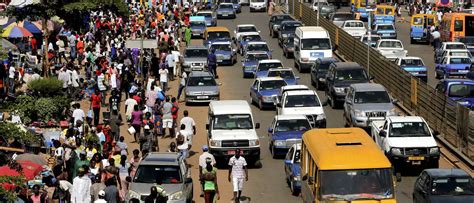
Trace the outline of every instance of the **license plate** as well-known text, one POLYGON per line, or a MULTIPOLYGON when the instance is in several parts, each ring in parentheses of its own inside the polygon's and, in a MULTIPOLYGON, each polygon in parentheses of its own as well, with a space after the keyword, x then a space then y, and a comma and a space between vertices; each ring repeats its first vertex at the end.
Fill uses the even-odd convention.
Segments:
POLYGON ((422 39, 420 38, 414 38, 412 39, 418 40, 422 39))
POLYGON ((224 60, 217 60, 217 62, 222 62, 224 60))
POLYGON ((412 165, 421 165, 421 161, 412 161, 412 165))
POLYGON ((390 36, 390 34, 382 34, 382 36, 390 36))
POLYGON ((197 99, 208 99, 208 96, 197 96, 197 99))
MULTIPOLYGON (((235 150, 228 150, 227 154, 230 155, 235 155, 235 150)), ((241 155, 243 155, 243 151, 241 149, 240 154, 241 155)))
POLYGON ((424 160, 425 157, 408 157, 408 160, 413 161, 419 161, 424 160))
POLYGON ((228 14, 222 14, 222 16, 228 16, 228 14))
POLYGON ((468 70, 460 70, 457 72, 462 73, 466 73, 470 71, 468 70))

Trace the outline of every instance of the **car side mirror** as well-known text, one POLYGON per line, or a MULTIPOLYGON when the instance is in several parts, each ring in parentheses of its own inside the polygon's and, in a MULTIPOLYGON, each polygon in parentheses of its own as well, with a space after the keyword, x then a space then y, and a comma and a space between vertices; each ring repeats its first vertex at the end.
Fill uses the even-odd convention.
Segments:
POLYGON ((186 184, 188 184, 193 182, 192 178, 186 178, 185 181, 186 184))
POLYGON ((222 86, 224 84, 221 82, 217 84, 219 85, 217 86, 222 86))
POLYGON ((260 123, 256 123, 255 125, 255 129, 259 129, 260 127, 260 123))
POLYGON ((382 130, 379 132, 379 136, 382 137, 386 137, 386 131, 382 130))
POLYGON ((273 131, 273 129, 272 128, 268 128, 268 133, 272 133, 273 131))
POLYGON ((206 130, 209 130, 210 125, 208 124, 206 124, 206 130))
POLYGON ((261 31, 259 30, 256 32, 261 33, 261 31))
POLYGON ((370 80, 374 80, 376 78, 374 76, 370 76, 369 79, 370 80))
POLYGON ((285 161, 285 165, 289 165, 293 163, 292 162, 291 160, 285 160, 284 163, 285 161))
POLYGON ((236 50, 234 47, 232 50, 235 54, 236 50))
POLYGON ((295 76, 295 79, 298 80, 301 78, 299 76, 295 76))

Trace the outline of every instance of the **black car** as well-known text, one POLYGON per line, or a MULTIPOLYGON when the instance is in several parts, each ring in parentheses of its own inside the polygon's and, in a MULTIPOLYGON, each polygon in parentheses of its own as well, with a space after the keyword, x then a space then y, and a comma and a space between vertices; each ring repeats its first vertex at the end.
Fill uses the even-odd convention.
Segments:
POLYGON ((345 100, 346 94, 346 90, 351 84, 360 83, 369 83, 370 79, 364 68, 355 62, 335 62, 330 65, 326 78, 326 94, 328 102, 333 109, 343 104, 345 100))
POLYGON ((270 35, 271 36, 275 38, 278 34, 278 30, 280 26, 283 21, 292 21, 296 20, 292 18, 291 15, 287 14, 277 13, 279 14, 273 14, 270 19, 269 23, 269 27, 270 35))
POLYGON ((291 36, 285 39, 282 43, 282 45, 283 53, 286 58, 293 57, 294 51, 294 35, 291 35, 291 36))
POLYGON ((317 90, 322 90, 323 86, 324 88, 326 84, 326 78, 329 67, 332 63, 337 62, 337 60, 333 58, 318 58, 315 62, 311 68, 310 76, 311 78, 311 84, 316 87, 317 90))
POLYGON ((414 203, 469 203, 474 202, 474 183, 472 177, 464 171, 460 169, 425 169, 420 175, 415 182, 412 198, 414 203))
POLYGON ((295 33, 296 28, 301 26, 303 25, 300 21, 296 21, 292 20, 290 21, 283 21, 280 26, 278 30, 278 43, 282 48, 283 41, 289 37, 293 36, 295 33))

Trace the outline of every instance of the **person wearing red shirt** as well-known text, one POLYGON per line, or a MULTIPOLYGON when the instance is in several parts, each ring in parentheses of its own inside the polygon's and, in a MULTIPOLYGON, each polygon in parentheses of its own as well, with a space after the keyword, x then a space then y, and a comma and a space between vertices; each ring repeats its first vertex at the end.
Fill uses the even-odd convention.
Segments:
POLYGON ((141 105, 142 97, 141 99, 140 93, 138 93, 132 96, 132 98, 136 101, 138 105, 141 105))
POLYGON ((99 124, 100 110, 101 106, 102 96, 99 91, 100 90, 96 89, 95 90, 94 94, 92 94, 91 99, 91 105, 93 112, 94 116, 93 114, 94 125, 96 126, 99 124))
POLYGON ((173 121, 173 129, 177 128, 177 122, 178 114, 179 106, 178 108, 178 103, 175 97, 172 97, 171 101, 173 105, 172 109, 171 110, 173 121))
POLYGON ((31 45, 31 48, 33 53, 36 52, 37 48, 37 42, 35 38, 33 37, 32 36, 30 41, 31 45))

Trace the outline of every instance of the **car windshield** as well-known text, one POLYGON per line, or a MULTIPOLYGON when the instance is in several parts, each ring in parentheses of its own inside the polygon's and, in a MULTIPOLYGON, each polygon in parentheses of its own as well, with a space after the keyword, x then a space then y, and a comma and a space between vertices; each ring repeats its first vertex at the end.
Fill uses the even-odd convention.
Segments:
POLYGON ((258 71, 267 71, 272 68, 277 68, 282 67, 284 66, 280 63, 260 63, 258 66, 258 71))
POLYGON ((190 26, 205 26, 206 25, 205 21, 190 21, 190 26))
POLYGON ((390 133, 389 137, 424 137, 431 136, 430 132, 427 125, 423 122, 395 122, 397 123, 392 123, 390 126, 390 133))
POLYGON ((286 15, 279 15, 275 17, 275 19, 274 23, 278 24, 286 20, 294 20, 290 17, 292 16, 286 15))
POLYGON ((260 36, 261 35, 246 35, 242 36, 242 41, 247 41, 245 42, 252 41, 260 41, 262 40, 260 36))
POLYGON ((363 200, 372 199, 376 200, 393 198, 394 194, 393 187, 392 174, 390 169, 364 169, 360 170, 348 170, 326 171, 320 171, 320 192, 322 201, 345 201, 352 202, 358 200, 363 200))
MULTIPOLYGON (((379 39, 380 41, 380 37, 378 36, 372 36, 371 37, 370 36, 371 42, 375 42, 376 43, 379 39)), ((362 40, 364 44, 365 43, 369 43, 368 42, 369 37, 368 36, 364 36, 362 40)))
POLYGON ((471 64, 471 62, 470 58, 450 58, 450 64, 471 64))
POLYGON ((355 18, 353 14, 349 13, 343 13, 345 14, 340 13, 338 14, 334 14, 333 19, 333 21, 339 21, 354 20, 354 18, 355 18))
POLYGON ((177 184, 182 183, 181 174, 179 166, 154 165, 139 165, 135 176, 133 182, 140 183, 173 184, 177 184))
POLYGON ((280 132, 299 131, 306 131, 311 129, 310 123, 309 123, 307 119, 295 119, 291 120, 281 120, 277 121, 275 128, 275 132, 280 132))
POLYGON ((216 129, 226 129, 224 130, 231 129, 253 129, 253 125, 251 117, 249 114, 229 114, 225 115, 214 115, 213 118, 213 128, 216 129))
POLYGON ((461 97, 470 98, 474 98, 474 84, 454 84, 450 85, 448 96, 451 97, 461 97))
POLYGON ((289 70, 281 70, 279 71, 272 71, 268 72, 268 77, 280 77, 286 79, 293 79, 295 78, 294 75, 293 71, 289 70))
POLYGON ((208 17, 212 17, 212 13, 197 13, 197 16, 203 16, 208 17))
POLYGON ((341 70, 337 70, 336 72, 336 76, 335 77, 336 81, 349 81, 347 80, 356 81, 366 81, 368 77, 363 69, 345 69, 341 70))
POLYGON ((437 178, 433 180, 432 185, 431 191, 433 195, 474 195, 474 185, 473 181, 471 177, 451 177, 447 178, 437 178))
POLYGON ((291 95, 287 96, 284 107, 317 107, 321 106, 317 97, 318 96, 311 94, 313 95, 291 95))
POLYGON ((266 54, 248 54, 246 60, 247 61, 256 61, 254 60, 258 61, 268 59, 268 55, 266 54))
POLYGON ((301 50, 326 50, 331 49, 330 42, 331 41, 327 38, 315 38, 313 39, 302 39, 301 42, 301 50))
POLYGON ((383 91, 367 91, 363 92, 355 92, 354 101, 354 103, 360 104, 373 103, 391 103, 390 98, 387 92, 383 91))
POLYGON ((233 9, 233 5, 227 4, 220 4, 219 7, 219 9, 233 9))
POLYGON ((379 46, 379 47, 394 48, 403 48, 403 46, 401 42, 399 41, 382 41, 379 46))
POLYGON ((363 23, 364 22, 354 21, 348 21, 350 22, 346 22, 344 25, 344 27, 365 27, 363 23))
POLYGON ((267 90, 280 89, 282 87, 287 85, 285 81, 283 80, 270 80, 266 81, 261 81, 260 88, 260 90, 267 90))
POLYGON ((257 32, 257 30, 255 26, 240 26, 242 27, 238 27, 237 32, 257 32))
POLYGON ((216 83, 213 77, 208 76, 205 76, 201 77, 190 77, 187 82, 188 86, 216 86, 216 83))
POLYGON ((380 25, 376 28, 378 28, 378 30, 395 30, 393 26, 394 25, 380 25))
POLYGON ((212 44, 211 47, 211 49, 225 51, 230 51, 232 50, 231 45, 227 44, 212 44))
POLYGON ((208 40, 225 39, 230 39, 231 37, 230 38, 230 33, 225 31, 221 31, 223 32, 208 32, 208 40))
POLYGON ((265 52, 269 51, 267 44, 251 44, 247 46, 247 51, 265 51, 265 52))
POLYGON ((185 57, 207 57, 208 55, 208 50, 206 49, 186 49, 185 53, 184 54, 185 57))
POLYGON ((420 59, 403 59, 402 58, 400 66, 401 65, 402 66, 424 66, 423 61, 420 59))
POLYGON ((296 28, 301 26, 301 24, 299 23, 287 23, 283 25, 281 29, 281 30, 287 32, 285 31, 291 32, 289 31, 293 32, 297 29, 296 28))
POLYGON ((463 44, 447 44, 446 47, 446 49, 466 49, 466 46, 463 44))

